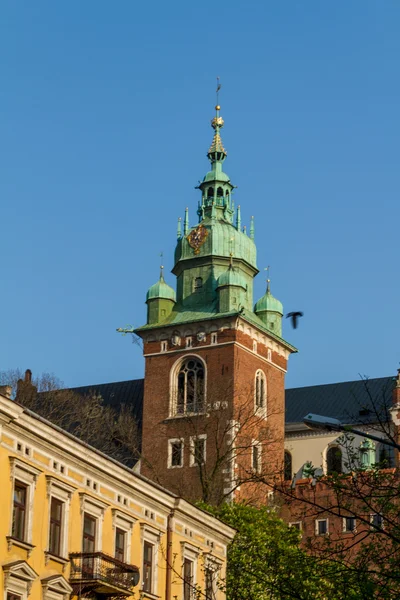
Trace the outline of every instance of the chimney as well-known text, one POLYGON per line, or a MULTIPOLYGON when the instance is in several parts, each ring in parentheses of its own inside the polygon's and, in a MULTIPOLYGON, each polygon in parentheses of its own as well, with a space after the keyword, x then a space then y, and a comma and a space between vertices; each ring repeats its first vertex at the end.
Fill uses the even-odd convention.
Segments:
POLYGON ((26 369, 23 381, 22 379, 18 379, 17 386, 16 401, 23 405, 27 406, 29 409, 33 405, 37 395, 37 388, 32 383, 32 372, 30 369, 26 369))
POLYGON ((6 398, 11 399, 12 393, 12 386, 8 385, 1 385, 0 388, 0 395, 2 395, 6 398))

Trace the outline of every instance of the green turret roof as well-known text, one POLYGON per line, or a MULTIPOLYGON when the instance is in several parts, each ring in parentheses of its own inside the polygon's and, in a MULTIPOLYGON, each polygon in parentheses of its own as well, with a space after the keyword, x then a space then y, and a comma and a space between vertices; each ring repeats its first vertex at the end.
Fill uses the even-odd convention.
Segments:
POLYGON ((160 277, 159 281, 150 287, 147 293, 146 297, 146 301, 153 299, 160 298, 168 299, 176 302, 175 290, 165 282, 162 271, 161 269, 160 277))
POLYGON ((257 302, 254 307, 254 311, 256 314, 260 312, 266 311, 277 312, 283 316, 283 307, 282 303, 271 294, 270 289, 270 283, 268 280, 266 294, 261 298, 257 302))

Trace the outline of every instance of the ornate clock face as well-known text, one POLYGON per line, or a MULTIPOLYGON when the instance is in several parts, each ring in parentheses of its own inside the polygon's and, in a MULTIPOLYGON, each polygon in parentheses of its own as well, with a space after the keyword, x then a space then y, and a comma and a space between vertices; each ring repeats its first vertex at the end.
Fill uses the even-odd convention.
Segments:
POLYGON ((208 230, 204 226, 200 224, 197 228, 191 231, 187 237, 188 242, 190 246, 194 249, 194 254, 198 254, 202 245, 205 241, 208 235, 208 230))

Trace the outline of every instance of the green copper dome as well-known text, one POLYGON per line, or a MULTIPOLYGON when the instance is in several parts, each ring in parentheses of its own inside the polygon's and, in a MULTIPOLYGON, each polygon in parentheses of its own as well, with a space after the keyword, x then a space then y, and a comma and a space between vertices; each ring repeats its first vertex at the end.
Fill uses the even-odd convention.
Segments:
POLYGON ((158 298, 162 298, 171 300, 175 303, 175 293, 174 289, 165 282, 163 277, 161 274, 160 280, 149 288, 146 297, 146 301, 158 298))
POLYGON ((282 303, 271 294, 270 289, 269 282, 268 284, 266 294, 262 298, 258 300, 254 307, 254 311, 256 314, 265 311, 274 312, 278 313, 283 316, 283 307, 282 303))
POLYGON ((246 290, 247 285, 244 279, 240 273, 233 268, 233 266, 230 266, 227 271, 221 274, 218 279, 217 288, 225 286, 234 286, 241 287, 246 290))

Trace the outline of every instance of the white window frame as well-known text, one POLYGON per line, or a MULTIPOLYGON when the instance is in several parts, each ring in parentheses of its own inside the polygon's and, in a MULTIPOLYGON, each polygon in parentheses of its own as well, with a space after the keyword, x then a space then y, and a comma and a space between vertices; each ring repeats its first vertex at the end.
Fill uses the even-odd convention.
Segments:
POLYGON ((168 348, 168 342, 166 340, 162 340, 160 346, 160 351, 163 352, 167 352, 168 348))
MULTIPOLYGON (((159 550, 161 532, 153 527, 143 523, 140 526, 141 531, 140 535, 141 539, 141 547, 142 551, 140 572, 143 573, 144 545, 145 541, 153 546, 152 567, 152 589, 150 593, 157 597, 158 589, 158 572, 159 550)), ((143 590, 143 581, 140 582, 140 590, 143 590)))
MULTIPOLYGON (((9 457, 10 467, 10 478, 12 482, 11 506, 9 532, 9 537, 8 544, 10 551, 12 544, 24 544, 32 545, 33 508, 34 504, 34 494, 37 480, 42 471, 23 461, 17 457, 9 457), (25 521, 24 540, 18 540, 12 537, 12 521, 14 498, 14 491, 15 481, 19 481, 26 486, 27 491, 25 521)), ((29 558, 30 552, 27 553, 29 558)))
POLYGON ((199 465, 195 460, 195 442, 198 440, 204 440, 204 459, 202 464, 206 464, 207 448, 207 434, 198 434, 200 435, 191 436, 190 439, 190 463, 189 461, 190 467, 200 466, 199 465))
POLYGON ((80 500, 81 522, 81 537, 80 544, 82 545, 83 541, 84 525, 84 512, 96 519, 95 551, 98 552, 102 550, 102 535, 104 514, 109 505, 101 501, 90 496, 84 492, 79 493, 80 500))
POLYGON ((192 348, 193 346, 193 337, 191 336, 189 336, 185 338, 185 347, 188 348, 192 348))
POLYGON ((49 556, 54 556, 50 551, 50 531, 51 509, 51 501, 53 497, 63 503, 60 547, 60 557, 63 558, 68 559, 68 530, 70 506, 72 495, 76 490, 76 488, 65 483, 50 475, 46 475, 46 482, 48 505, 48 528, 46 558, 45 563, 47 564, 49 556))
POLYGON ((204 414, 207 406, 207 380, 208 372, 206 364, 200 355, 193 353, 183 357, 181 357, 175 362, 170 371, 170 405, 169 418, 180 418, 195 414, 204 414), (201 363, 204 373, 203 407, 201 412, 190 413, 186 412, 177 414, 178 384, 178 375, 183 363, 192 359, 201 363))
POLYGON ((372 531, 379 532, 379 531, 384 529, 384 521, 383 517, 381 513, 371 513, 370 516, 370 528, 372 531), (373 520, 375 515, 379 515, 381 518, 381 526, 379 527, 375 527, 373 524, 373 520))
POLYGON ((256 353, 257 353, 257 341, 253 340, 253 352, 256 353))
POLYGON ((261 369, 257 369, 255 373, 254 384, 254 407, 256 415, 266 419, 267 416, 267 378, 265 372, 261 369), (264 383, 263 387, 264 391, 263 397, 261 398, 262 404, 260 407, 257 403, 257 382, 258 378, 262 379, 264 383))
POLYGON ((329 519, 327 518, 323 519, 316 519, 315 522, 315 533, 318 537, 319 536, 329 535, 329 519), (319 522, 326 522, 326 533, 319 533, 319 522))
POLYGON ((112 525, 114 542, 114 555, 115 557, 116 545, 116 530, 119 529, 124 531, 126 544, 125 545, 125 551, 124 562, 130 565, 131 557, 131 548, 132 542, 133 528, 137 520, 133 517, 116 508, 112 508, 112 525))
POLYGON ((61 575, 56 574, 45 578, 41 579, 42 590, 42 594, 43 600, 69 600, 73 590, 67 580, 61 575))
POLYGON ((193 579, 192 584, 193 598, 195 598, 194 590, 196 589, 197 581, 198 560, 200 552, 198 548, 189 543, 184 541, 185 542, 181 542, 182 566, 182 597, 183 599, 184 579, 184 563, 185 559, 192 561, 193 565, 193 579))
POLYGON ((300 531, 302 531, 302 521, 297 521, 293 522, 289 522, 289 527, 291 527, 295 528, 300 531))
POLYGON ((353 534, 357 532, 357 523, 356 518, 350 515, 351 516, 343 517, 342 520, 342 529, 343 533, 353 533, 353 534), (347 528, 347 519, 354 519, 354 528, 350 530, 348 529, 347 528))
POLYGON ((267 354, 267 360, 271 362, 272 362, 272 350, 269 348, 268 347, 267 354))
POLYGON ((254 473, 259 474, 261 473, 262 469, 262 445, 260 441, 252 439, 251 462, 251 469, 254 473), (257 468, 254 468, 253 463, 254 465, 254 453, 256 447, 258 449, 257 464, 257 468))
POLYGON ((220 579, 220 575, 222 568, 222 563, 210 554, 205 553, 203 556, 204 564, 204 597, 206 597, 206 570, 211 570, 214 576, 212 582, 212 586, 213 600, 217 598, 219 588, 218 583, 220 579))
POLYGON ((7 600, 7 596, 9 593, 17 595, 21 597, 21 600, 27 600, 29 595, 30 595, 33 582, 38 578, 38 574, 33 569, 26 561, 22 560, 13 561, 2 566, 3 572, 4 600, 7 600))
POLYGON ((183 467, 184 465, 184 438, 172 438, 168 440, 168 468, 171 469, 178 469, 183 467), (180 465, 172 465, 172 445, 177 442, 181 443, 182 447, 181 454, 182 459, 180 465))
POLYGON ((218 336, 217 332, 212 332, 211 335, 211 345, 214 345, 218 343, 218 336))

